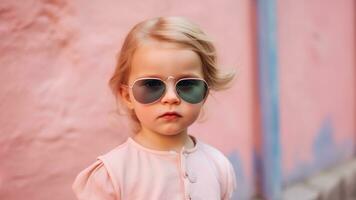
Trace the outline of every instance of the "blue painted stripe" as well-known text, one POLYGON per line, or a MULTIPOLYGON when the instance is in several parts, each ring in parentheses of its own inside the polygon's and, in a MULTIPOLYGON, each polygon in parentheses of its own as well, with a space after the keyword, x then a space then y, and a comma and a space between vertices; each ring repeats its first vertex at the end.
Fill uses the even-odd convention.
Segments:
POLYGON ((257 0, 257 7, 258 31, 258 48, 259 86, 259 98, 261 105, 261 121, 262 131, 261 140, 262 142, 261 151, 262 175, 262 191, 266 199, 273 200, 281 199, 282 178, 281 167, 281 150, 279 138, 280 134, 279 125, 279 103, 278 74, 277 51, 277 44, 276 39, 277 35, 276 16, 277 11, 276 6, 276 0, 257 0))

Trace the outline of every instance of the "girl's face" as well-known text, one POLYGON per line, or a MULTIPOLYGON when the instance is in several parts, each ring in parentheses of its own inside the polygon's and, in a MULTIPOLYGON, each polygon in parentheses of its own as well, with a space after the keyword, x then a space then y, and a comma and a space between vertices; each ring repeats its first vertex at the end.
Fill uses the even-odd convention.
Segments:
POLYGON ((139 47, 134 54, 131 65, 131 71, 129 77, 128 85, 130 85, 136 80, 140 78, 152 77, 159 78, 167 83, 166 91, 158 101, 150 104, 144 104, 137 102, 132 93, 131 89, 124 90, 123 97, 128 107, 134 110, 140 122, 143 131, 150 131, 158 134, 167 135, 174 135, 182 133, 186 133, 188 126, 192 124, 198 117, 204 102, 193 104, 187 102, 183 100, 176 94, 175 87, 175 82, 182 78, 203 78, 202 64, 198 54, 188 49, 181 48, 174 44, 159 42, 149 42, 139 47), (171 116, 162 117, 163 114, 169 112, 177 112, 181 117, 171 116))

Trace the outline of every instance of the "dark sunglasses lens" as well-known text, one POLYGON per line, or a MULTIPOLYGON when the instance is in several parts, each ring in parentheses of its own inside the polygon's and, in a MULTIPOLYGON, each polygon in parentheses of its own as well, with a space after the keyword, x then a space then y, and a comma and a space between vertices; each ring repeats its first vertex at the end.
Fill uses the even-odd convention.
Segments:
POLYGON ((135 82, 132 89, 133 93, 134 96, 137 101, 143 104, 146 104, 151 103, 159 99, 163 94, 165 90, 165 85, 161 80, 155 79, 142 79, 144 80, 139 80, 135 82))
POLYGON ((196 79, 184 79, 178 82, 176 87, 178 95, 185 101, 194 104, 199 103, 204 100, 207 94, 208 88, 207 84, 202 80, 196 79))

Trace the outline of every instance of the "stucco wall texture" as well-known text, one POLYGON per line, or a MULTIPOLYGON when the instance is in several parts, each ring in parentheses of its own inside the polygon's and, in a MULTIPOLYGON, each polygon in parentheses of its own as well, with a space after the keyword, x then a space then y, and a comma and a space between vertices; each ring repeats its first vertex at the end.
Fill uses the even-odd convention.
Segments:
POLYGON ((236 197, 246 197, 253 192, 252 140, 252 134, 257 126, 253 124, 254 113, 253 106, 253 49, 251 44, 253 40, 251 16, 251 1, 246 0, 202 1, 185 2, 176 0, 168 1, 151 0, 147 1, 125 1, 109 0, 105 1, 33 0, 22 1, 2 0, 0 4, 0 64, 1 68, 0 79, 0 131, 0 199, 12 200, 19 199, 53 200, 74 199, 71 189, 71 185, 77 173, 94 161, 97 156, 108 151, 124 141, 130 130, 124 117, 115 115, 115 102, 107 83, 114 69, 116 55, 128 30, 139 21, 152 17, 174 15, 185 16, 200 25, 216 42, 222 68, 230 69, 235 68, 240 70, 240 75, 231 89, 211 96, 206 105, 206 121, 194 125, 189 131, 202 140, 215 146, 225 153, 233 163, 239 180, 239 192, 236 197))
POLYGON ((351 0, 334 1, 330 0, 297 1, 289 0, 285 1, 279 0, 278 5, 279 78, 280 84, 280 112, 281 118, 280 127, 283 179, 284 185, 307 176, 351 158, 355 155, 356 127, 355 128, 356 98, 355 88, 356 82, 356 42, 355 38, 356 34, 356 6, 355 1, 351 0))
MULTIPOLYGON (((254 173, 255 151, 261 144, 258 91, 265 88, 258 88, 256 44, 256 1, 243 0, 171 1, 150 0, 146 1, 133 1, 109 0, 105 1, 34 0, 20 1, 0 0, 0 160, 0 199, 13 200, 23 199, 46 200, 74 200, 71 185, 77 173, 94 161, 97 156, 108 151, 124 141, 130 132, 126 118, 115 114, 115 100, 107 84, 114 69, 116 56, 126 34, 133 25, 142 20, 158 16, 185 16, 200 25, 216 43, 221 67, 225 69, 238 69, 239 73, 231 89, 213 94, 209 97, 205 110, 206 119, 191 126, 190 132, 202 140, 215 146, 228 156, 234 166, 238 181, 238 191, 233 199, 249 199, 256 189, 254 173)), ((279 100, 282 181, 285 185, 355 156, 355 99, 356 72, 355 9, 356 3, 352 0, 315 0, 309 1, 277 0, 277 24, 279 100)))

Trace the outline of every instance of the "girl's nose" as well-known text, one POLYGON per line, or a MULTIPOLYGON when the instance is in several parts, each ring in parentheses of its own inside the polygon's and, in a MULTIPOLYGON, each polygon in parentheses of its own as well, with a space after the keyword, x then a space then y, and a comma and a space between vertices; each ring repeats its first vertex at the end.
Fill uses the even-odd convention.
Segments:
POLYGON ((181 100, 180 99, 176 92, 175 87, 175 85, 173 84, 167 84, 166 86, 166 90, 164 95, 163 96, 161 100, 162 103, 167 104, 165 103, 172 104, 179 104, 181 100))

